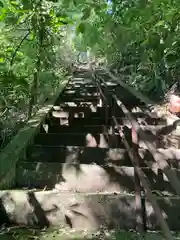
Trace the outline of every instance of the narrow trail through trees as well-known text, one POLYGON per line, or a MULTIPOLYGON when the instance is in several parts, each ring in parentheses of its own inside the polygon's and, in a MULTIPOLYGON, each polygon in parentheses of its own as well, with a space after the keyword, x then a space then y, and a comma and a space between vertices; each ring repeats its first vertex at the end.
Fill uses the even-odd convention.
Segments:
MULTIPOLYGON (((92 75, 90 71, 79 69, 74 75, 56 101, 33 138, 25 148, 17 161, 15 179, 11 190, 1 191, 0 196, 1 213, 7 216, 0 221, 7 223, 7 218, 10 223, 44 227, 45 226, 66 226, 76 229, 98 230, 102 227, 113 229, 135 229, 139 231, 162 229, 167 239, 171 239, 170 230, 180 230, 180 200, 178 196, 180 192, 180 173, 179 169, 180 157, 180 149, 170 148, 165 138, 168 133, 167 120, 149 111, 145 104, 135 97, 128 91, 109 79, 107 75, 103 77, 97 74, 92 75)), ((175 134, 178 136, 178 129, 175 134)))

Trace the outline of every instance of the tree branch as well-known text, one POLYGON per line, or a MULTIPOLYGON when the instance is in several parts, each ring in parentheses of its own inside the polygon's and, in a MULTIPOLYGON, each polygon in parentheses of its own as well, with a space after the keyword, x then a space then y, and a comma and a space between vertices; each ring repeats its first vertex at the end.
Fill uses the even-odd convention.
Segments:
POLYGON ((27 38, 30 33, 30 31, 28 31, 28 34, 27 32, 23 38, 22 38, 14 52, 12 56, 11 63, 10 61, 10 66, 12 66, 14 61, 15 55, 16 57, 17 52, 20 48, 25 39, 27 38))

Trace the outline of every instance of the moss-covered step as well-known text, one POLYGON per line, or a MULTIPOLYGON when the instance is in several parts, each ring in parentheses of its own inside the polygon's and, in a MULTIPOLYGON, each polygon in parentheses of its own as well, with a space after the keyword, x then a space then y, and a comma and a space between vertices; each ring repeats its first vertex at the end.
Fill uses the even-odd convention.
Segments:
POLYGON ((15 178, 15 172, 16 164, 22 151, 24 150, 31 141, 34 136, 38 133, 41 123, 45 120, 46 116, 53 106, 55 101, 59 95, 64 89, 69 80, 70 79, 65 79, 62 83, 60 88, 49 101, 48 100, 45 104, 36 114, 33 118, 28 121, 24 128, 22 128, 19 132, 11 141, 0 154, 0 189, 6 188, 10 187, 13 182, 15 178))

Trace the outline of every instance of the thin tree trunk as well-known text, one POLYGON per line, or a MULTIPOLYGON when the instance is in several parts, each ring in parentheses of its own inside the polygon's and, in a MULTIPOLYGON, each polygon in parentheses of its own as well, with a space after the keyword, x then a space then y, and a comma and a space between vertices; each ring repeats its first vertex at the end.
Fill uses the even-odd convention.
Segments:
POLYGON ((33 76, 33 81, 30 92, 30 97, 28 113, 28 119, 31 118, 33 112, 33 108, 34 106, 37 102, 38 89, 39 79, 39 73, 41 69, 41 58, 42 48, 44 37, 44 27, 42 15, 40 17, 41 9, 42 5, 42 1, 40 1, 39 6, 39 18, 40 16, 39 22, 37 20, 37 26, 39 26, 39 28, 37 28, 37 32, 38 46, 37 59, 35 65, 35 71, 33 76))

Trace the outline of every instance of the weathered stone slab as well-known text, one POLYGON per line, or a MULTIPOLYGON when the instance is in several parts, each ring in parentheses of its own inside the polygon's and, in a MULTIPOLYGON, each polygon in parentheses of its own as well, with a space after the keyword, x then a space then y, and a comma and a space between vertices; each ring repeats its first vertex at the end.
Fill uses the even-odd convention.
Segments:
MULTIPOLYGON (((134 167, 124 167, 109 165, 101 166, 89 164, 78 164, 74 165, 70 164, 50 163, 42 163, 20 162, 17 164, 16 175, 16 183, 18 187, 39 188, 43 189, 44 188, 52 189, 56 184, 61 183, 57 186, 59 190, 64 191, 87 192, 118 192, 123 193, 125 192, 130 193, 134 192, 134 167)), ((152 169, 146 167, 142 168, 144 172, 148 178, 152 188, 155 191, 163 191, 168 194, 175 194, 175 193, 168 180, 166 176, 157 168, 152 169)), ((180 178, 180 170, 173 169, 176 175, 180 178)))
POLYGON ((20 224, 34 226, 56 226, 61 227, 68 226, 78 230, 79 229, 98 230, 102 225, 107 226, 118 227, 125 228, 123 227, 135 228, 135 211, 134 198, 131 196, 127 197, 123 196, 120 198, 108 195, 99 195, 91 194, 93 195, 62 194, 54 192, 37 192, 34 194, 28 194, 23 191, 11 191, 13 192, 0 193, 3 207, 11 221, 20 224))
MULTIPOLYGON (((82 229, 93 230, 98 230, 101 226, 113 229, 124 229, 128 230, 136 228, 136 220, 135 207, 136 209, 135 198, 133 195, 123 195, 101 194, 86 194, 64 193, 49 191, 43 191, 32 193, 28 193, 25 191, 8 191, 0 192, 1 212, 1 224, 8 221, 8 219, 17 224, 34 226, 35 227, 39 226, 42 227, 47 226, 68 227, 78 230, 82 229), (7 218, 5 220, 5 214, 7 218)), ((171 197, 163 198, 157 198, 156 199, 159 205, 166 216, 167 222, 171 230, 180 230, 180 199, 171 197)), ((152 210, 151 204, 147 203, 146 205, 147 219, 147 229, 151 230, 155 229, 160 229, 158 221, 156 219, 155 214, 152 210)))
POLYGON ((109 161, 113 161, 112 162, 116 161, 116 164, 125 165, 126 165, 130 164, 130 160, 127 151, 124 149, 114 149, 95 147, 91 147, 69 146, 48 146, 32 145, 27 148, 27 152, 26 159, 22 159, 27 161, 54 162, 64 163, 69 162, 77 162, 89 164, 90 163, 104 164, 109 161))
POLYGON ((93 102, 91 101, 79 101, 75 102, 73 101, 59 102, 60 101, 55 102, 55 105, 67 106, 74 107, 78 106, 82 107, 86 106, 89 107, 94 104, 95 105, 97 106, 98 102, 97 100, 93 102))
MULTIPOLYGON (((99 96, 79 96, 79 97, 75 95, 76 96, 70 95, 71 96, 65 95, 64 95, 59 99, 59 103, 64 102, 70 102, 72 101, 76 103, 81 102, 92 102, 97 101, 99 100, 99 96)), ((56 104, 58 103, 57 101, 56 104)))
POLYGON ((84 89, 80 89, 80 91, 66 90, 64 91, 62 97, 71 97, 71 99, 73 98, 77 98, 92 97, 99 97, 99 93, 96 92, 98 91, 94 92, 88 92, 88 90, 84 89))
MULTIPOLYGON (((75 111, 76 107, 71 107, 70 109, 66 108, 66 111, 61 111, 63 110, 57 111, 52 111, 52 117, 57 118, 67 118, 72 117, 70 118, 77 117, 80 115, 83 117, 81 118, 89 118, 87 117, 96 118, 104 118, 106 117, 111 118, 112 116, 112 110, 109 106, 107 109, 107 110, 103 107, 98 107, 96 108, 96 112, 92 112, 90 108, 86 108, 86 110, 83 109, 83 107, 77 107, 77 111, 76 109, 75 111), (72 111, 70 110, 73 109, 72 111)), ((138 118, 140 118, 151 117, 147 115, 149 114, 145 112, 144 112, 137 112, 133 113, 133 115, 138 118)), ((120 110, 116 112, 116 117, 124 117, 124 113, 120 110)))
MULTIPOLYGON (((114 164, 119 165, 130 166, 132 165, 127 150, 122 148, 109 148, 91 147, 69 146, 48 146, 32 145, 27 148, 27 154, 26 159, 22 159, 27 161, 54 162, 64 163, 69 162, 78 162, 87 164, 94 163, 102 165, 111 162, 114 164)), ((162 153, 166 156, 166 160, 172 167, 176 168, 180 168, 180 150, 171 148, 167 149, 163 149, 159 148, 158 151, 162 153)), ((140 148, 139 147, 138 151, 141 158, 140 163, 141 166, 146 166, 144 160, 153 162, 153 158, 149 150, 140 148)))
MULTIPOLYGON (((95 133, 93 134, 103 133, 104 131, 104 126, 102 125, 94 125, 88 126, 90 125, 78 126, 73 126, 75 125, 71 126, 62 125, 56 126, 48 126, 47 124, 48 128, 48 133, 67 133, 69 134, 74 133, 78 134, 76 133, 95 133)), ((43 134, 43 131, 42 132, 43 134)))
MULTIPOLYGON (((111 126, 112 124, 112 118, 108 118, 108 122, 105 118, 90 118, 86 119, 81 117, 74 117, 76 118, 68 119, 68 125, 106 125, 111 126)), ((165 119, 155 118, 150 118, 146 117, 148 118, 138 118, 139 122, 145 122, 150 125, 164 125, 166 124, 166 120, 165 119)), ((50 116, 50 118, 46 120, 47 124, 52 125, 59 126, 60 124, 60 118, 55 118, 50 116)), ((120 125, 125 125, 130 126, 131 123, 130 122, 127 118, 120 117, 116 117, 117 121, 120 125)))
POLYGON ((124 145, 121 140, 118 134, 114 135, 106 134, 108 135, 103 134, 99 134, 81 133, 73 133, 69 134, 63 133, 59 134, 53 133, 39 133, 34 139, 34 144, 41 145, 51 145, 76 146, 87 146, 107 148, 110 147, 116 147, 118 146, 123 147, 124 145))
MULTIPOLYGON (((81 132, 81 133, 85 132, 90 133, 102 133, 103 130, 104 132, 104 125, 85 125, 81 126, 77 125, 48 125, 49 132, 60 133, 77 133, 81 132)), ((141 129, 145 131, 151 132, 159 137, 159 131, 162 130, 163 130, 162 135, 165 135, 170 133, 174 136, 180 136, 180 131, 179 129, 173 130, 169 127, 169 128, 165 125, 140 125, 141 129)), ((133 127, 127 122, 126 121, 124 125, 119 125, 120 130, 123 126, 127 126, 129 128, 133 127)), ((112 131, 113 127, 111 126, 107 126, 107 130, 109 134, 113 134, 112 131)), ((66 118, 66 113, 64 112, 60 113, 66 118)), ((118 131, 116 127, 114 130, 116 132, 118 131)), ((84 116, 81 117, 84 118, 84 116)), ((83 111, 82 114, 83 116, 83 111)))

